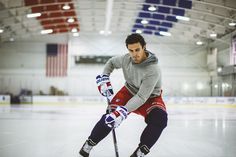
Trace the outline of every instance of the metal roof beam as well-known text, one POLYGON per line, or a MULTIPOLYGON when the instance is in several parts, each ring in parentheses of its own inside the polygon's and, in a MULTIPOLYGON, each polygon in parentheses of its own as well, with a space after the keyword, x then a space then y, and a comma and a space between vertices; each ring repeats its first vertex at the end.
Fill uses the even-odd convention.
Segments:
POLYGON ((227 6, 223 3, 221 4, 222 5, 218 4, 211 2, 212 3, 201 0, 191 0, 195 3, 199 3, 212 6, 218 7, 230 10, 232 10, 236 11, 236 8, 229 7, 227 6))
POLYGON ((106 14, 105 18, 106 16, 105 20, 106 19, 105 23, 104 34, 107 35, 108 35, 110 31, 110 27, 112 18, 112 14, 113 10, 112 12, 113 8, 113 0, 107 0, 106 12, 105 16, 106 14))

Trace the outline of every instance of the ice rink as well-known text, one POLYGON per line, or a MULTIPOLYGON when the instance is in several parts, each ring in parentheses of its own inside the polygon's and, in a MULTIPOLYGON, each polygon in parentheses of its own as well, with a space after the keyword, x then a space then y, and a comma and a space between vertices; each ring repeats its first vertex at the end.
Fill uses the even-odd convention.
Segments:
MULTIPOLYGON (((141 106, 146 102, 148 113, 153 107, 160 106, 164 107, 162 100, 166 103, 168 115, 168 123, 157 142, 145 157, 236 157, 236 0, 0 0, 0 157, 80 157, 79 152, 97 122, 105 112, 107 107, 107 99, 104 95, 113 99, 112 103, 126 105, 128 111, 141 106)), ((130 157, 138 146, 142 132, 146 126, 142 116, 131 113, 115 131, 117 137, 119 157, 130 157)), ((116 157, 112 133, 91 150, 90 157, 116 157)), ((149 119, 150 125, 142 139, 146 139, 144 143, 148 148, 156 138, 153 132, 158 132, 159 128, 153 126, 153 121, 161 112, 153 112, 149 119)), ((119 120, 128 114, 123 108, 119 113, 119 120)), ((140 149, 142 154, 147 150, 140 149)))
MULTIPOLYGON (((47 105, 37 106, 27 105, 1 106, 0 111, 0 157, 79 157, 78 153, 79 149, 85 141, 94 125, 107 106, 106 105, 93 103, 85 105, 63 105, 57 106, 47 105)), ((235 157, 236 153, 236 106, 218 106, 214 105, 198 106, 181 105, 179 106, 167 105, 169 116, 168 126, 164 131, 157 144, 151 150, 147 157, 235 157)), ((145 126, 143 118, 132 113, 125 122, 116 130, 120 157, 129 157, 136 147, 139 141, 139 136, 145 126)), ((91 157, 111 157, 115 156, 113 143, 111 133, 107 138, 98 144, 91 152, 91 157)))

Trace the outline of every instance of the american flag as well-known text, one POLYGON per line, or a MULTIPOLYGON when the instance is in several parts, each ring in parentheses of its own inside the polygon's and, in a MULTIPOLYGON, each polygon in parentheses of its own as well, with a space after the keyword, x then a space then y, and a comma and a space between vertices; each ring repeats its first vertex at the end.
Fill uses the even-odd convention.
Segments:
POLYGON ((46 53, 47 51, 46 60, 46 76, 49 77, 63 77, 67 76, 67 69, 68 61, 67 63, 68 55, 68 44, 47 44, 46 53))
POLYGON ((232 40, 230 54, 230 65, 236 65, 236 35, 232 37, 232 40))

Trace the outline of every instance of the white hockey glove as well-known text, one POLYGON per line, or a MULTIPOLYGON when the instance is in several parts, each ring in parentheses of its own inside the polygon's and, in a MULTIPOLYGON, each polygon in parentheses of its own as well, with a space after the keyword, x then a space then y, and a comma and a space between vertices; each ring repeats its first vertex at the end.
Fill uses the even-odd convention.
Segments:
POLYGON ((109 97, 113 95, 113 89, 108 75, 99 75, 96 77, 96 81, 98 88, 98 89, 101 94, 102 95, 106 97, 109 97))
POLYGON ((115 111, 111 112, 111 113, 106 115, 105 122, 110 128, 114 128, 112 127, 116 128, 120 125, 122 121, 126 119, 128 114, 127 108, 124 106, 118 106, 115 111))

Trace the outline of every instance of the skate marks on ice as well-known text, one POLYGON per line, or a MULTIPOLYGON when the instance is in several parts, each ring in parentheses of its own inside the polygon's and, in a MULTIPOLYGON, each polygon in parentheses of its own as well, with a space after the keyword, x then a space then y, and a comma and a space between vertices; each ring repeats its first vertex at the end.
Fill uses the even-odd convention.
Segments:
MULTIPOLYGON (((23 157, 65 157, 69 156, 78 157, 78 152, 90 133, 94 125, 106 109, 106 105, 102 105, 90 104, 91 105, 69 106, 34 106, 0 107, 0 157, 10 157, 14 156, 23 157)), ((151 150, 147 157, 171 157, 175 156, 188 157, 234 157, 236 153, 236 108, 176 108, 172 107, 168 109, 169 115, 168 127, 164 130, 162 135, 157 143, 151 150)), ((116 131, 117 136, 119 153, 121 157, 130 156, 136 147, 139 141, 140 135, 145 126, 142 117, 131 114, 116 131)), ((107 138, 97 145, 91 152, 90 157, 110 157, 115 156, 114 146, 111 133, 107 138)))

